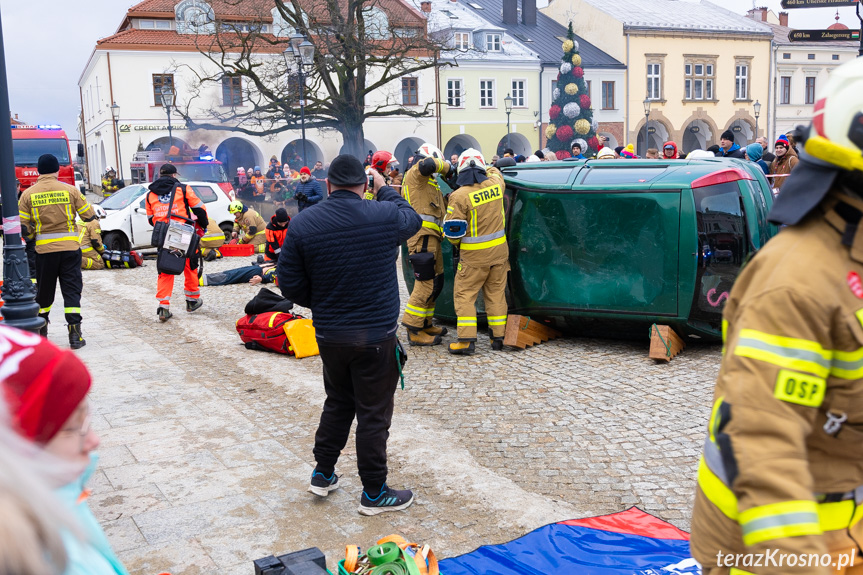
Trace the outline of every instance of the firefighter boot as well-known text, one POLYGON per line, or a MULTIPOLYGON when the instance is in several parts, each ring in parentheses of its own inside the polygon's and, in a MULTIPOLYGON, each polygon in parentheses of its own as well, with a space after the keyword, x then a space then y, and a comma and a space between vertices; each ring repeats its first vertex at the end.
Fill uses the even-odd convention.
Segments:
POLYGON ((429 335, 434 336, 442 336, 447 335, 448 331, 446 327, 436 326, 435 327, 430 321, 421 331, 429 335))
POLYGON ((157 310, 157 314, 159 321, 163 323, 167 321, 172 317, 172 313, 170 311, 167 307, 162 307, 160 306, 157 310))
POLYGON ((456 355, 471 355, 475 353, 475 345, 473 341, 458 341, 449 345, 449 353, 456 355))
POLYGON ((211 248, 212 249, 209 249, 205 257, 204 256, 204 261, 209 262, 213 261, 217 259, 217 255, 216 250, 211 248))
POLYGON ((203 303, 202 299, 198 298, 193 300, 186 300, 186 312, 193 312, 202 307, 203 303))
POLYGON ((491 349, 495 351, 499 351, 503 350, 504 341, 504 337, 492 337, 491 342, 491 349))
POLYGON ((69 342, 72 349, 79 349, 87 344, 83 338, 81 330, 81 326, 79 322, 79 324, 69 324, 68 327, 69 342))
POLYGON ((442 339, 440 335, 433 335, 428 333, 423 330, 419 330, 414 328, 407 328, 409 344, 412 346, 432 346, 441 344, 442 339))

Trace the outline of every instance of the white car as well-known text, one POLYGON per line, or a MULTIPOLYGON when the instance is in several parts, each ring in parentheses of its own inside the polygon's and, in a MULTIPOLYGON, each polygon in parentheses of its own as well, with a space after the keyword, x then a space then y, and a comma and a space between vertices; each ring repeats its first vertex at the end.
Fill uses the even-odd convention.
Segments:
MULTIPOLYGON (((151 238, 153 226, 148 223, 145 201, 148 189, 146 184, 134 184, 122 188, 98 204, 107 213, 100 223, 103 241, 107 249, 116 250, 135 250, 151 247, 151 238)), ((195 193, 204 203, 209 217, 215 219, 229 240, 234 224, 234 218, 227 209, 231 201, 224 191, 216 183, 200 182, 182 182, 183 185, 190 185, 195 193)))
POLYGON ((87 187, 83 176, 81 172, 75 169, 74 174, 74 183, 75 187, 79 189, 82 193, 86 193, 87 187))

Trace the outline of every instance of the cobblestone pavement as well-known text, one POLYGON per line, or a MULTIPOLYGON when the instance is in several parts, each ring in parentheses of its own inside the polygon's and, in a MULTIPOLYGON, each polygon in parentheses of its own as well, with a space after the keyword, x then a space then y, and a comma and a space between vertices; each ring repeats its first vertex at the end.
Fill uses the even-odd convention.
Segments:
MULTIPOLYGON (((719 359, 719 346, 691 346, 666 366, 647 359, 648 343, 564 338, 521 351, 493 352, 482 337, 475 357, 451 357, 443 347, 409 349, 406 390, 398 390, 389 447, 391 485, 415 490, 416 502, 408 511, 366 518, 356 512, 360 490, 352 436, 337 468, 342 487, 323 501, 305 491, 312 468, 311 448, 323 398, 319 358, 294 358, 244 350, 233 326, 257 288, 246 285, 203 288, 204 307, 193 314, 185 314, 180 277, 174 291, 174 318, 164 325, 156 321, 155 264, 149 260, 143 269, 85 272, 83 326, 88 345, 79 352, 94 374, 94 423, 102 437, 100 472, 96 475, 91 504, 119 555, 133 574, 251 574, 253 558, 320 546, 333 569, 348 542, 366 547, 390 532, 432 545, 440 558, 468 552, 479 545, 501 543, 549 522, 622 510, 635 505, 687 530, 697 462, 719 359)), ((49 338, 66 346, 61 305, 55 305, 49 338)), ((229 258, 206 265, 209 272, 247 264, 249 258, 229 258)))

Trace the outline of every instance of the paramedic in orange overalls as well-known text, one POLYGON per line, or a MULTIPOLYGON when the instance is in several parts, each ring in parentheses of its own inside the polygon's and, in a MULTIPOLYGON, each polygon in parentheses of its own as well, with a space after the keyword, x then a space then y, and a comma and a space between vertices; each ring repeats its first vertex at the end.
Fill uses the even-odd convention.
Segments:
MULTIPOLYGON (((151 225, 160 221, 168 222, 168 207, 172 191, 176 190, 171 210, 172 214, 190 219, 197 218, 196 224, 206 231, 209 222, 204 204, 196 195, 190 186, 184 186, 177 179, 177 168, 171 164, 163 164, 160 169, 160 177, 150 185, 146 200, 147 215, 151 225)), ((202 304, 197 273, 198 254, 186 260, 184 272, 184 292, 186 300, 186 311, 192 312, 200 308, 202 304)), ((174 284, 174 275, 159 273, 156 298, 160 301, 157 314, 161 322, 165 322, 172 317, 169 307, 174 284)))

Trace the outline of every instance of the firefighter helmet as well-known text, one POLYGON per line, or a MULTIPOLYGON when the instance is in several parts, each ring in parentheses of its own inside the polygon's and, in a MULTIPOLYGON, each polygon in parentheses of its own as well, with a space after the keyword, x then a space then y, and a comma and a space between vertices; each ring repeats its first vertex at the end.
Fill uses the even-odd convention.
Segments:
POLYGON ((244 207, 243 202, 236 200, 229 203, 228 209, 230 213, 235 214, 242 212, 244 207))
POLYGON ((458 159, 457 172, 461 173, 463 169, 474 167, 481 169, 484 173, 486 170, 486 164, 481 152, 470 147, 462 152, 458 159))
POLYGON ((394 161, 393 155, 387 151, 377 151, 372 155, 371 167, 383 174, 390 163, 394 161))
POLYGON ((427 142, 418 147, 417 154, 423 157, 430 157, 440 159, 444 159, 443 153, 435 146, 432 144, 427 142))

